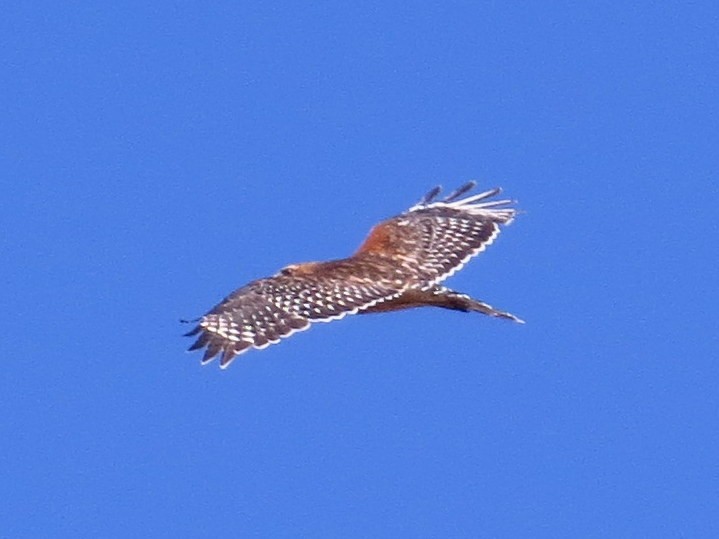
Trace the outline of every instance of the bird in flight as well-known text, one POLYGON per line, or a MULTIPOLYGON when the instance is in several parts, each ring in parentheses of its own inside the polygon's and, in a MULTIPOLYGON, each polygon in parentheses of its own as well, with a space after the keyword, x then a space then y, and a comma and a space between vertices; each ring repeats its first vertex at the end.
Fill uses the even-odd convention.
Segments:
POLYGON ((502 191, 498 188, 463 198, 476 184, 470 181, 443 199, 438 199, 441 187, 434 188, 410 209, 375 226, 359 249, 350 257, 336 260, 288 265, 272 277, 256 280, 234 291, 198 320, 197 326, 185 335, 198 337, 189 350, 205 349, 202 364, 220 355, 220 367, 225 368, 240 354, 252 348, 262 349, 309 327, 313 322, 337 320, 349 314, 379 313, 418 307, 431 306, 467 312, 477 312, 522 323, 517 317, 464 294, 449 289, 439 284, 462 268, 468 260, 481 252, 496 239, 502 225, 510 224, 517 213, 509 199, 491 200, 502 191))

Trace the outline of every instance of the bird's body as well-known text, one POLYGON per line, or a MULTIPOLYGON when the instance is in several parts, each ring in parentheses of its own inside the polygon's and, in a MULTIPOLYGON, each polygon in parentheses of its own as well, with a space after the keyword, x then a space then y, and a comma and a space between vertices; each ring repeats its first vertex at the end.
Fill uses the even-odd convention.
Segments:
POLYGON ((484 303, 438 285, 442 281, 463 267, 467 260, 479 253, 495 239, 502 225, 510 224, 516 213, 508 200, 486 201, 501 191, 496 189, 462 199, 462 195, 475 186, 470 182, 442 201, 435 201, 439 188, 433 190, 407 212, 378 224, 353 256, 337 260, 289 265, 274 276, 254 281, 232 293, 199 320, 199 324, 186 335, 199 336, 189 350, 206 348, 203 364, 221 353, 220 365, 225 368, 239 354, 252 348, 264 348, 297 331, 307 329, 312 322, 335 320, 350 314, 378 313, 424 306, 433 306, 468 312, 473 311, 518 321, 515 316, 495 309, 484 303))

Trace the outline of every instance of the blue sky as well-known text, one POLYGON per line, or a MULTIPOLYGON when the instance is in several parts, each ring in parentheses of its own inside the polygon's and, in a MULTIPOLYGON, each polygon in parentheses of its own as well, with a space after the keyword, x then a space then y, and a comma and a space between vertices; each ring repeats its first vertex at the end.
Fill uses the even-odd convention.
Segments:
POLYGON ((0 23, 0 152, 3 308, 0 535, 10 537, 402 537, 716 537, 719 533, 719 370, 717 248, 719 58, 717 40, 719 11, 712 2, 674 3, 369 3, 211 3, 10 3, 0 23), (524 326, 474 315, 427 309, 325 323, 276 346, 242 355, 227 371, 200 365, 177 319, 198 316, 235 288, 293 262, 343 257, 353 251, 374 223, 404 210, 436 183, 451 189, 472 178, 485 187, 501 185, 524 211, 491 248, 448 283, 527 320, 524 326))

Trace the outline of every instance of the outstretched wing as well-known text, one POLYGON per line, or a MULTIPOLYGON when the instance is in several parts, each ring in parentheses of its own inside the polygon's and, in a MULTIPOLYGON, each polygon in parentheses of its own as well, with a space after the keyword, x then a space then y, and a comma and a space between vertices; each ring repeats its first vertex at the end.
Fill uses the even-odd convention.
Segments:
POLYGON ((189 350, 207 348, 201 363, 205 364, 221 353, 220 365, 224 368, 238 355, 252 348, 262 349, 309 327, 312 322, 334 320, 398 296, 406 286, 384 266, 367 260, 355 260, 351 259, 289 266, 273 277, 257 280, 235 291, 200 319, 199 323, 187 336, 199 335, 189 350))
POLYGON ((468 260, 482 251, 495 240, 500 231, 500 225, 510 224, 516 214, 516 210, 510 206, 511 200, 488 200, 502 192, 497 188, 464 198, 459 198, 476 186, 474 181, 461 187, 444 199, 436 201, 440 188, 434 188, 417 204, 404 213, 381 223, 374 228, 356 254, 371 254, 406 261, 406 265, 412 265, 422 286, 431 286, 445 279, 463 267, 468 260))

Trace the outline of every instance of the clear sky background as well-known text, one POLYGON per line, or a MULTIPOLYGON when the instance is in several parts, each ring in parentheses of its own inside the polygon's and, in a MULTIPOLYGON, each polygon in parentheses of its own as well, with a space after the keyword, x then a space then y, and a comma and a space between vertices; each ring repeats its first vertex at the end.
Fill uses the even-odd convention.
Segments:
POLYGON ((0 279, 3 285, 0 396, 0 536, 5 537, 569 537, 718 537, 719 533, 719 344, 718 330, 719 10, 714 2, 392 3, 160 3, 5 3, 0 27, 0 279), (289 263, 343 257, 353 251, 374 223, 405 210, 436 183, 451 189, 472 178, 485 187, 501 185, 524 211, 490 249, 448 283, 526 319, 525 326, 475 315, 427 309, 325 323, 271 348, 242 355, 226 372, 184 351, 190 343, 177 319, 199 316, 232 290, 289 263))

